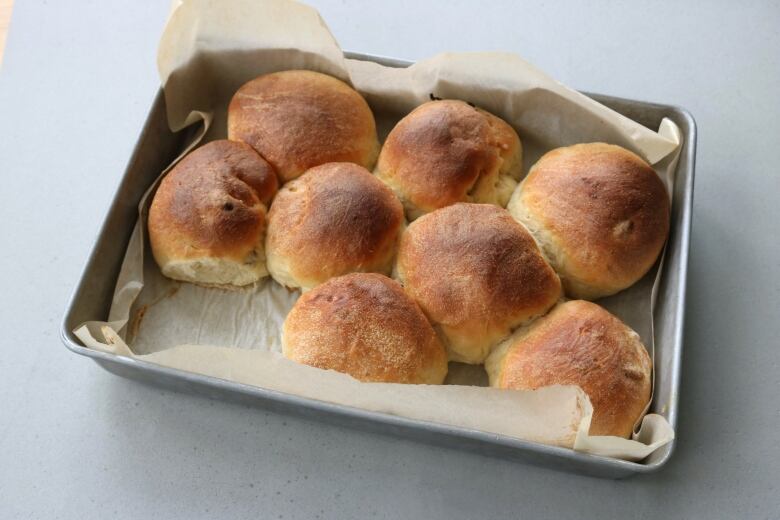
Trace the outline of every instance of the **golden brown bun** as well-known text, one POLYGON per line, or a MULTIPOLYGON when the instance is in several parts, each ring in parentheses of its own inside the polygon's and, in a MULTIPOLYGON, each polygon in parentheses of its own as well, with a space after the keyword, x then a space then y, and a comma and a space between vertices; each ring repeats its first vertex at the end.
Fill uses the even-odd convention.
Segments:
POLYGON ((590 398, 594 411, 589 434, 629 437, 635 424, 641 416, 651 396, 651 361, 638 335, 617 318, 596 304, 581 300, 574 300, 558 305, 548 315, 517 331, 491 354, 485 365, 493 387, 529 390, 551 385, 578 385, 590 398))
POLYGON ((269 225, 266 242, 268 268, 275 281, 290 288, 300 287, 306 290, 333 277, 353 272, 378 272, 387 274, 391 272, 398 240, 404 224, 402 206, 391 190, 362 167, 351 163, 329 163, 311 169, 299 178, 286 184, 279 192, 269 212, 269 225))
POLYGON ((618 146, 601 143, 589 143, 556 149, 546 154, 534 165, 526 178, 514 194, 507 209, 533 233, 548 259, 561 277, 567 295, 574 298, 593 299, 613 294, 634 284, 652 267, 662 249, 668 234, 670 214, 669 198, 662 181, 649 165, 635 154, 618 146))
POLYGON ((373 114, 361 95, 344 82, 324 74, 303 70, 294 70, 267 74, 250 81, 241 87, 232 98, 228 110, 228 139, 246 142, 258 151, 276 170, 283 183, 296 178, 310 168, 329 162, 352 162, 371 169, 376 161, 379 148, 373 114))
POLYGON ((382 275, 370 273, 355 273, 332 279, 301 296, 288 315, 283 327, 283 353, 291 360, 316 367, 344 372, 361 381, 428 384, 442 384, 447 372, 447 362, 444 349, 430 324, 420 309, 404 292, 398 283, 382 275))
POLYGON ((174 279, 207 285, 230 285, 241 286, 253 283, 267 275, 263 243, 266 224, 266 209, 277 190, 278 181, 272 167, 246 144, 224 140, 211 142, 189 153, 165 176, 155 194, 149 211, 148 230, 153 254, 164 275, 174 279))
POLYGON ((460 203, 426 214, 412 223, 402 235, 395 271, 409 295, 417 302, 441 334, 451 360, 475 364, 482 363, 492 347, 510 333, 512 329, 547 311, 561 296, 561 286, 558 277, 542 256, 531 235, 504 210, 493 205, 460 203))
POLYGON ((521 175, 522 163, 522 148, 520 140, 513 128, 500 118, 457 100, 430 101, 418 107, 399 122, 389 134, 381 151, 375 173, 396 192, 403 203, 410 221, 428 212, 459 202, 489 203, 505 207, 521 175))

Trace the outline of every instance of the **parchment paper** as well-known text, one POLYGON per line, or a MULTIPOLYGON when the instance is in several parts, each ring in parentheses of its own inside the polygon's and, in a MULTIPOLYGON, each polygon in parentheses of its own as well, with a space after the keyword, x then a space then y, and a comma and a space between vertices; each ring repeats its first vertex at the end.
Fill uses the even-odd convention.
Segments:
MULTIPOLYGON (((502 53, 444 53, 402 70, 346 58, 317 12, 305 5, 283 0, 188 0, 175 4, 158 49, 158 66, 168 108, 169 126, 175 131, 196 123, 200 130, 181 155, 199 143, 225 136, 225 109, 232 94, 243 82, 270 71, 304 68, 324 72, 352 83, 366 98, 376 115, 381 139, 404 114, 433 96, 466 100, 503 117, 516 128, 523 142, 525 171, 548 149, 581 142, 605 141, 631 149, 652 164, 670 193, 681 142, 680 130, 667 119, 655 133, 555 81, 515 55, 502 53)), ((130 241, 107 322, 87 322, 74 331, 86 346, 178 369, 352 407, 477 430, 629 460, 640 460, 675 437, 664 417, 649 413, 632 439, 587 436, 592 413, 588 397, 576 386, 555 386, 528 392, 487 388, 483 368, 451 363, 447 384, 441 386, 361 383, 346 375, 295 364, 281 356, 280 332, 285 316, 299 295, 267 280, 244 290, 208 289, 163 278, 151 255, 145 237, 146 211, 159 177, 140 202, 140 217, 130 241)), ((654 343, 652 313, 660 269, 654 269, 632 288, 599 302, 637 331, 652 353, 654 343)))

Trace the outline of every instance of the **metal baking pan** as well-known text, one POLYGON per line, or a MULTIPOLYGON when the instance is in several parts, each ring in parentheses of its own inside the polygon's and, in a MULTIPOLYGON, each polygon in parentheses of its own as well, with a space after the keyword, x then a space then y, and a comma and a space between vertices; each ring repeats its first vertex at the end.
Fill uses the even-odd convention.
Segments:
MULTIPOLYGON (((181 391, 201 394, 349 426, 522 462, 603 477, 616 478, 656 471, 665 465, 674 450, 674 443, 670 443, 640 463, 630 462, 580 453, 575 451, 462 428, 427 422, 321 402, 155 365, 150 363, 96 351, 81 345, 71 330, 87 320, 106 320, 116 281, 129 239, 138 216, 137 209, 141 196, 162 170, 178 155, 187 138, 187 132, 171 133, 167 124, 164 98, 160 90, 157 95, 92 251, 64 315, 61 327, 61 339, 71 351, 91 358, 106 370, 121 376, 181 391)), ((665 416, 673 428, 677 426, 679 384, 692 204, 696 134, 695 122, 687 111, 677 107, 587 93, 592 98, 654 131, 664 117, 668 117, 680 127, 685 139, 679 162, 673 191, 672 224, 656 312, 655 391, 651 411, 665 416)), ((347 52, 349 58, 372 61, 388 66, 407 67, 411 62, 347 52)))

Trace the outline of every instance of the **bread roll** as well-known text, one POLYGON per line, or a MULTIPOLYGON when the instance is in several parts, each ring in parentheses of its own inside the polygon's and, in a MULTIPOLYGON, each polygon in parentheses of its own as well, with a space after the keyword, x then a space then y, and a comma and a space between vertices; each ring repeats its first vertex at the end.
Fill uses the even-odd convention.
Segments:
POLYGON ((493 205, 459 203, 425 215, 408 226, 401 239, 396 266, 397 276, 410 296, 417 302, 441 334, 451 360, 475 364, 482 363, 492 347, 517 327, 548 310, 561 297, 561 286, 558 277, 542 256, 531 235, 504 210, 493 205))
POLYGON ((613 294, 634 284, 652 267, 662 249, 668 234, 670 215, 670 204, 667 192, 660 178, 648 164, 634 153, 617 146, 601 143, 589 143, 556 149, 544 155, 533 167, 510 201, 508 208, 511 214, 532 232, 548 259, 561 277, 567 295, 573 298, 593 299, 613 294))
POLYGON ((211 142, 189 153, 165 176, 155 194, 149 211, 148 230, 153 254, 165 277, 206 285, 233 286, 244 286, 255 282, 267 275, 264 248, 264 235, 266 224, 266 209, 277 190, 277 178, 271 166, 246 144, 222 140, 211 142))
POLYGON ((423 313, 396 282, 382 275, 370 273, 355 273, 332 279, 301 296, 288 315, 283 327, 283 353, 291 360, 316 367, 344 372, 361 381, 430 384, 442 384, 447 372, 447 362, 444 349, 423 313))
POLYGON ((290 288, 308 289, 333 277, 353 272, 378 272, 387 274, 391 272, 399 236, 404 224, 402 206, 391 190, 362 167, 349 163, 330 163, 310 169, 299 178, 286 184, 279 192, 269 213, 269 225, 266 243, 269 271, 276 281, 290 288))
POLYGON ((235 93, 228 107, 228 139, 246 142, 258 151, 276 170, 282 183, 296 178, 310 168, 329 162, 352 162, 371 169, 374 165, 379 149, 374 118, 370 108, 360 94, 345 83, 328 75, 304 70, 291 70, 263 75, 245 84, 235 93))
POLYGON ((407 218, 411 221, 428 212, 459 202, 489 203, 505 207, 522 173, 522 148, 520 140, 513 128, 500 118, 458 100, 442 100, 424 103, 402 119, 389 134, 381 151, 375 173, 395 191, 404 204, 407 218))
POLYGON ((640 418, 651 396, 651 361, 638 335, 617 318, 596 304, 581 300, 572 300, 557 306, 548 315, 517 331, 491 354, 486 363, 491 386, 502 388, 529 390, 551 385, 579 385, 590 398, 594 411, 589 434, 630 437, 634 425, 640 418))

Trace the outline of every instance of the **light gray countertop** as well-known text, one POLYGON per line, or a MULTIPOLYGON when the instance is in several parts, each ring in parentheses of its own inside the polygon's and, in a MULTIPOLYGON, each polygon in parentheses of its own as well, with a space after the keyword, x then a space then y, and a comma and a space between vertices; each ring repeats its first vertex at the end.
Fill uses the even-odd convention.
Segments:
POLYGON ((26 0, 16 3, 0 80, 0 325, 0 518, 319 518, 649 518, 780 518, 779 460, 780 318, 780 7, 772 2, 736 3, 641 2, 629 7, 615 2, 535 2, 315 1, 343 48, 416 60, 443 50, 504 50, 517 52, 562 81, 579 89, 684 106, 697 118, 699 134, 692 249, 677 450, 667 468, 656 474, 615 482, 541 469, 150 388, 112 376, 60 345, 58 322, 126 163, 158 84, 154 53, 170 2, 62 2, 26 0))

